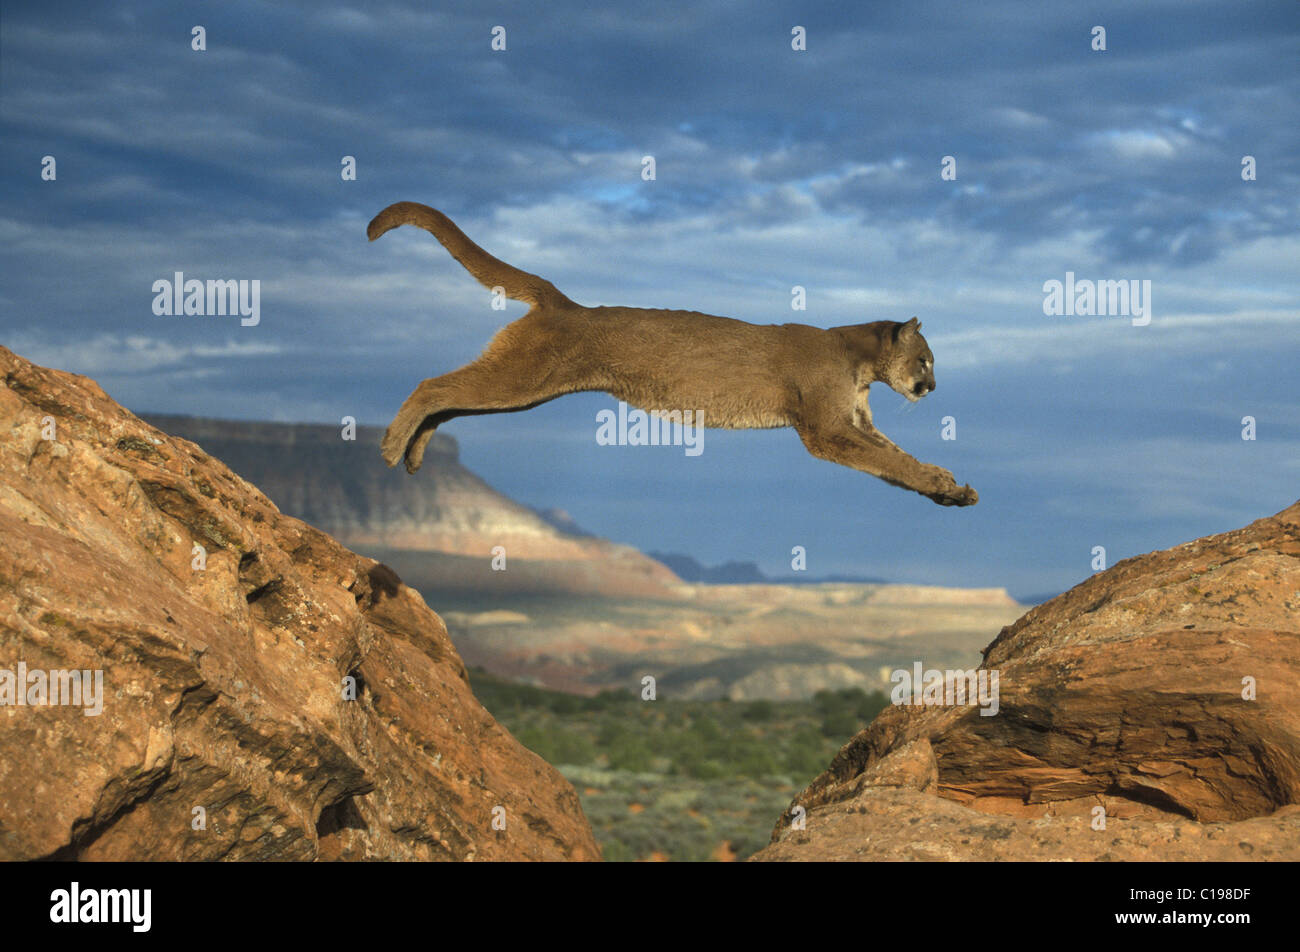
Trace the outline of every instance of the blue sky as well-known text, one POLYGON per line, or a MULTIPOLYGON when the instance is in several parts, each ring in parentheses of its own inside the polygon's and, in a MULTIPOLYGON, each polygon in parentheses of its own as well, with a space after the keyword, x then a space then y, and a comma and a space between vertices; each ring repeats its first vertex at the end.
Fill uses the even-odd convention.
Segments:
POLYGON ((855 572, 929 584, 1003 585, 1020 594, 1066 588, 1089 573, 1092 546, 1105 545, 1110 561, 1242 525, 1300 497, 1300 4, 1287 2, 1030 4, 752 4, 645 4, 599 10, 575 3, 276 5, 257 3, 6 4, 0 21, 1 343, 40 363, 91 375, 129 409, 254 419, 387 422, 417 381, 470 361, 500 324, 525 310, 492 311, 488 295, 427 234, 406 228, 368 244, 364 224, 392 200, 418 200, 443 209, 492 254, 547 277, 579 303, 688 308, 764 323, 844 324, 919 316, 936 355, 937 391, 914 407, 880 386, 872 389, 876 424, 916 457, 946 466, 982 493, 978 507, 956 511, 808 456, 792 431, 707 432, 701 457, 670 448, 597 446, 595 413, 613 402, 602 394, 568 397, 524 414, 460 419, 449 425, 469 465, 502 491, 533 505, 563 507, 589 530, 648 549, 686 552, 703 561, 749 560, 786 575, 792 546, 806 547, 810 573, 855 572), (237 318, 154 316, 152 283, 178 270, 192 277, 261 280, 261 324, 242 328, 237 318), (1043 283, 1077 277, 1152 281, 1152 321, 1043 314, 1043 283), (357 181, 340 180, 341 156, 357 157, 357 181), (807 288, 807 311, 791 311, 791 286, 807 288), (42 156, 56 156, 57 180, 41 181, 42 156), (792 26, 807 28, 807 51, 791 50, 792 26), (206 27, 207 51, 190 49, 193 25, 206 27), (506 51, 490 49, 493 26, 506 26, 506 51), (642 155, 656 157, 656 180, 641 180, 642 155), (941 419, 957 418, 957 440, 940 439, 941 419), (1107 50, 1090 49, 1093 26, 1105 26, 1107 50), (1245 415, 1257 418, 1257 440, 1240 439, 1245 415), (1244 155, 1255 156, 1257 180, 1242 181, 1244 155), (956 180, 939 176, 945 155, 957 159, 956 180))

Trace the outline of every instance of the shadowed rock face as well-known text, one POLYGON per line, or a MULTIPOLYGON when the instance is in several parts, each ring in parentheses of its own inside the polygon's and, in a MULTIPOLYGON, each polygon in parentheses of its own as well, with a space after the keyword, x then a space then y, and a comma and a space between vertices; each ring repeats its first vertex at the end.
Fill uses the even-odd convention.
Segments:
POLYGON ((597 859, 599 850, 572 787, 556 771, 518 743, 478 704, 440 618, 386 566, 352 553, 319 530, 282 514, 261 492, 191 443, 173 438, 133 417, 87 378, 39 368, 0 347, 0 682, 6 671, 103 670, 102 714, 89 716, 75 706, 0 704, 0 859, 597 859), (207 554, 203 570, 194 569, 196 544, 207 554), (356 700, 344 700, 343 684, 352 676, 356 700))
POLYGON ((1231 532, 1123 561, 1033 610, 1005 629, 984 652, 984 668, 1000 673, 1000 710, 985 717, 974 707, 891 707, 852 740, 781 818, 759 860, 1052 859, 1300 859, 1300 507, 1299 502, 1279 514, 1231 532), (806 809, 805 830, 793 829, 795 804, 806 809), (1105 829, 1099 829, 1098 807, 1105 809, 1105 829))

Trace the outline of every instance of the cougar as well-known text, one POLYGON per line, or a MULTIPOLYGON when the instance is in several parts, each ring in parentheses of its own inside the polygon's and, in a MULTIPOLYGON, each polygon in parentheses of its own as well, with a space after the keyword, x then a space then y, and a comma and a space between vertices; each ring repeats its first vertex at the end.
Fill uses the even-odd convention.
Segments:
POLYGON ((412 475, 420 468, 427 445, 439 425, 457 416, 523 411, 570 393, 599 390, 649 413, 693 410, 706 426, 722 428, 794 428, 811 455, 870 474, 944 505, 968 506, 979 500, 970 485, 958 486, 949 470, 916 460, 874 427, 868 400, 869 385, 879 380, 913 403, 935 389, 934 360, 916 316, 905 322, 881 321, 823 329, 801 324, 761 325, 690 311, 577 305, 546 280, 502 262, 476 245, 444 214, 421 203, 399 202, 384 209, 368 225, 371 240, 406 223, 428 230, 481 284, 532 306, 524 316, 498 331, 480 357, 462 368, 422 381, 400 408, 382 439, 382 455, 390 468, 402 462, 412 475))

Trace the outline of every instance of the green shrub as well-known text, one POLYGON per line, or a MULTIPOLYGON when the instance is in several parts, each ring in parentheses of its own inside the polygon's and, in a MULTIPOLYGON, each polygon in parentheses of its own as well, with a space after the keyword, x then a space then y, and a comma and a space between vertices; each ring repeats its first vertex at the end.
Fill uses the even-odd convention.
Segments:
POLYGON ((760 699, 747 703, 742 710, 742 716, 745 720, 759 722, 771 722, 775 715, 775 705, 769 700, 760 699))

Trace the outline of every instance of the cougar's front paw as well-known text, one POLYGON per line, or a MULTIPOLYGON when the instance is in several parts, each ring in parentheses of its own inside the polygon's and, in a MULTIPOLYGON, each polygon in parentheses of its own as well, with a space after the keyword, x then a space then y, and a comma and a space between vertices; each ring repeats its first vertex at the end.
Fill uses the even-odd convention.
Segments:
POLYGON ((979 499, 978 492, 972 488, 969 484, 965 484, 957 489, 952 495, 954 502, 953 504, 959 506, 969 506, 977 503, 979 499))
POLYGON ((923 476, 917 489, 927 496, 933 497, 945 494, 957 488, 953 474, 948 470, 933 464, 920 464, 923 476))
POLYGON ((969 484, 958 487, 954 485, 953 488, 929 495, 932 500, 941 505, 962 507, 976 504, 979 498, 978 494, 969 484))
POLYGON ((920 492, 941 506, 966 506, 975 504, 978 500, 978 493, 968 485, 958 486, 951 472, 941 467, 931 464, 923 464, 928 485, 920 492))

